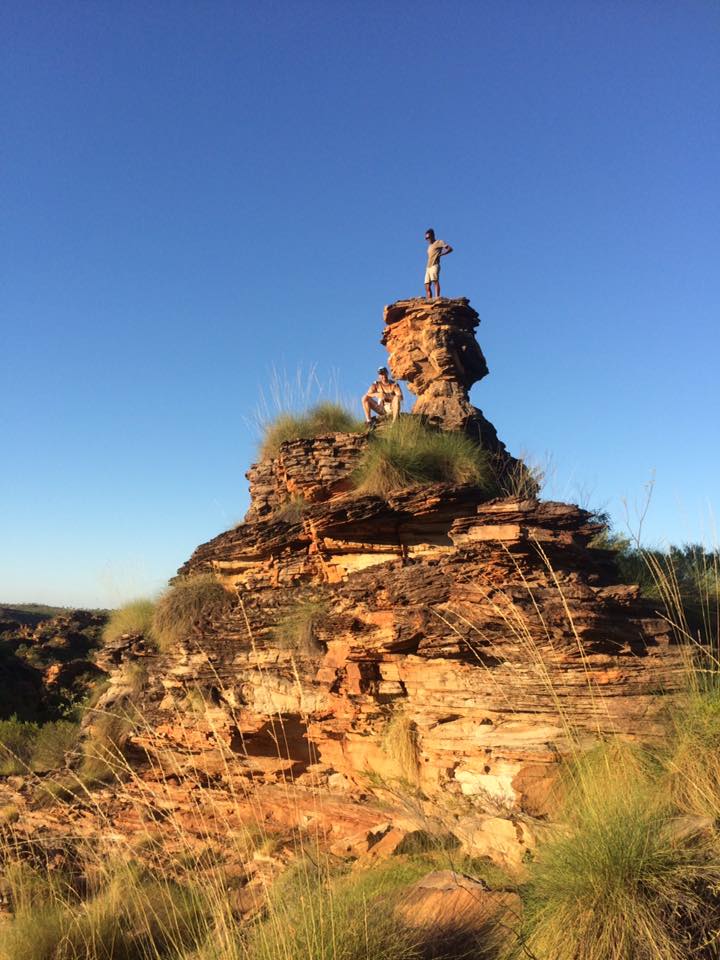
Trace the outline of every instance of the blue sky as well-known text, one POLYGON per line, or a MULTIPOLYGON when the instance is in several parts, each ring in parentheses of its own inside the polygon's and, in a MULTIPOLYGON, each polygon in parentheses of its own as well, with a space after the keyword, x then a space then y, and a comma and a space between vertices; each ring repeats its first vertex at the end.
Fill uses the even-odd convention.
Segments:
POLYGON ((482 317, 478 336, 492 372, 472 393, 511 450, 551 465, 546 495, 610 510, 620 528, 656 478, 643 536, 650 542, 714 539, 720 468, 718 389, 720 6, 713 2, 583 2, 273 2, 8 2, 0 10, 1 153, 0 420, 4 464, 0 477, 0 600, 111 606, 160 587, 197 545, 239 520, 248 506, 246 471, 258 439, 252 424, 272 370, 316 375, 347 398, 360 396, 385 354, 379 344, 383 304, 421 293, 426 226, 456 248, 444 267, 444 293, 469 298, 482 317))

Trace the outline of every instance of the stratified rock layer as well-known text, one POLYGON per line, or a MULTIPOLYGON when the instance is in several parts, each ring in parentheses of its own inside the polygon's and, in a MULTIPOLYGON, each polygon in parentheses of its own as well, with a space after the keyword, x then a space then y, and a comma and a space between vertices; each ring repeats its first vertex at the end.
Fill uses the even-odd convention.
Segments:
POLYGON ((162 667, 168 714, 189 683, 217 684, 222 702, 236 705, 226 733, 249 745, 273 723, 285 724, 286 755, 278 762, 275 739, 266 740, 265 772, 302 771, 314 760, 358 785, 370 774, 414 780, 427 795, 462 797, 484 808, 540 810, 543 778, 574 743, 614 733, 643 737, 656 735, 664 697, 681 683, 682 662, 666 624, 638 599, 636 588, 617 584, 610 554, 587 547, 598 528, 586 511, 564 504, 506 499, 485 503, 475 488, 441 486, 404 492, 387 500, 343 494, 309 507, 299 522, 250 522, 200 547, 180 573, 214 570, 238 599, 236 611, 219 623, 209 623, 162 667), (324 610, 309 648, 281 642, 278 627, 310 597, 324 610), (412 769, 390 743, 400 723, 416 754, 412 769))
MULTIPOLYGON (((123 714, 134 700, 144 721, 127 740, 128 755, 141 773, 122 791, 96 800, 104 818, 139 836, 168 813, 203 844, 212 836, 220 848, 242 819, 320 830, 341 853, 351 849, 367 857, 398 844, 410 814, 386 805, 398 791, 416 800, 423 817, 451 817, 452 834, 471 856, 489 856, 509 869, 520 870, 534 841, 527 817, 552 814, 552 784, 559 760, 602 736, 648 738, 662 734, 662 714, 683 682, 683 659, 667 624, 632 586, 620 585, 611 553, 589 546, 600 529, 589 513, 573 505, 540 501, 526 494, 488 501, 474 486, 439 484, 402 490, 384 498, 353 493, 351 475, 371 436, 336 434, 282 444, 277 456, 254 466, 248 473, 252 502, 245 522, 198 547, 178 575, 213 572, 235 600, 217 618, 201 620, 169 650, 157 652, 137 637, 123 638, 104 650, 97 665, 110 673, 111 687, 97 706, 100 716, 123 714), (373 792, 387 803, 372 805, 373 792)), ((466 300, 408 300, 386 308, 384 337, 394 375, 405 380, 417 397, 414 410, 446 429, 464 429, 487 449, 506 474, 521 465, 506 453, 493 428, 469 402, 469 388, 488 372, 474 333, 479 319, 466 300)), ((24 829, 35 830, 31 802, 20 792, 6 799, 22 808, 24 829)), ((66 829, 61 810, 52 829, 66 829)))
POLYGON ((423 416, 447 430, 463 430, 480 441, 485 448, 495 451, 504 451, 494 427, 469 400, 469 388, 488 374, 488 367, 474 333, 481 319, 466 299, 429 299, 418 298, 398 301, 385 308, 384 317, 385 326, 382 341, 389 351, 389 367, 396 379, 406 381, 411 392, 417 396, 412 412, 423 416))

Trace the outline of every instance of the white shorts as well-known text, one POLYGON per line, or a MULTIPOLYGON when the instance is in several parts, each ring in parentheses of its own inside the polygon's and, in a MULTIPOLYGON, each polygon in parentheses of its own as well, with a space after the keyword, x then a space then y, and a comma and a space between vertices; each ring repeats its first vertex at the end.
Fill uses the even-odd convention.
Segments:
POLYGON ((432 282, 439 282, 440 265, 436 263, 436 265, 426 268, 425 278, 424 283, 428 284, 432 282))

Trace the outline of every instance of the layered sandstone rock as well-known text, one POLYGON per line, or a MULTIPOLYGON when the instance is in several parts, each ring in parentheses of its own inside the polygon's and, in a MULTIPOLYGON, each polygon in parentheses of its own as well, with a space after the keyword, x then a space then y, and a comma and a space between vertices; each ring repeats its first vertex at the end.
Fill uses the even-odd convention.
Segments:
POLYGON ((417 397, 411 412, 421 415, 447 430, 464 430, 489 450, 504 452, 504 446, 498 439, 495 428, 469 400, 469 389, 489 373, 487 363, 474 334, 481 319, 466 299, 429 299, 418 298, 398 301, 385 308, 382 343, 388 348, 390 369, 396 379, 406 381, 411 392, 417 397))
POLYGON ((267 757, 265 770, 302 772, 315 760, 360 786, 370 772, 390 780, 412 779, 426 795, 463 798, 480 809, 543 812, 544 775, 577 743, 616 733, 645 738, 658 733, 664 693, 669 695, 681 684, 682 664, 666 623, 638 599, 636 588, 617 584, 610 554, 587 547, 598 528, 588 513, 570 505, 506 499, 485 503, 473 488, 442 487, 406 492, 388 500, 344 496, 309 508, 305 517, 296 524, 247 524, 199 548, 182 573, 214 569, 238 599, 237 609, 221 623, 208 624, 164 670, 164 688, 181 690, 190 682, 219 685, 221 701, 237 706, 227 732, 236 723, 247 746, 277 717, 284 725, 285 758, 267 757), (310 595, 326 612, 316 631, 315 649, 280 649, 275 626, 310 595), (391 741, 398 722, 415 751, 411 769, 391 741))
MULTIPOLYGON (((137 695, 137 662, 145 679, 139 699, 143 720, 129 744, 146 765, 131 789, 143 791, 144 810, 159 806, 205 837, 238 828, 243 817, 263 818, 283 827, 315 825, 342 848, 348 837, 360 836, 364 854, 398 844, 397 830, 414 828, 397 808, 389 819, 387 805, 398 792, 414 797, 424 817, 450 818, 454 835, 467 851, 518 871, 535 842, 526 818, 552 814, 551 784, 559 759, 602 736, 659 736, 663 709, 682 683, 683 663, 666 621, 619 579, 610 553, 589 546, 600 528, 589 513, 575 506, 518 495, 488 501, 474 486, 439 484, 402 490, 386 498, 354 494, 350 476, 370 436, 341 434, 282 443, 278 456, 249 470, 252 502, 246 522, 200 546, 178 572, 181 577, 212 570, 235 600, 218 618, 199 622, 173 649, 160 654, 132 636, 107 649, 101 664, 111 673, 112 685, 97 709, 112 712, 137 695), (292 498, 302 499, 294 513, 282 509, 292 498), (372 806, 372 794, 383 796, 386 807, 372 806)), ((478 317, 466 300, 413 301, 388 306, 384 337, 394 375, 406 380, 417 397, 415 410, 444 428, 465 428, 506 464, 513 462, 482 415, 469 403, 469 388, 488 371, 474 334, 478 317)), ((113 796, 113 816, 130 831, 146 827, 132 803, 113 796)))

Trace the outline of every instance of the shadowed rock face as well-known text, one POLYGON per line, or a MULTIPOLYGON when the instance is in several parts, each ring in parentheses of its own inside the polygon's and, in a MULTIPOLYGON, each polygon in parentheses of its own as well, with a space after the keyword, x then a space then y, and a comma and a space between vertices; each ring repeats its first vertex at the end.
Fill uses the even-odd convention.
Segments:
POLYGON ((469 388, 488 374, 487 363, 474 333, 481 319, 466 299, 415 299, 398 301, 385 308, 382 343, 389 351, 389 366, 395 378, 406 381, 411 392, 417 396, 412 413, 422 415, 446 430, 464 430, 477 439, 488 449, 504 451, 494 427, 469 400, 469 388))

